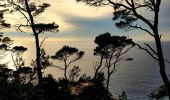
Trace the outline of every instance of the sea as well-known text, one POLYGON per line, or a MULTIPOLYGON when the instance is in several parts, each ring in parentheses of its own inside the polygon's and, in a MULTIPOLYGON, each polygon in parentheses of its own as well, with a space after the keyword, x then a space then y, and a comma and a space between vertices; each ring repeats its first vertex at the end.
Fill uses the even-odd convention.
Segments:
MULTIPOLYGON (((133 60, 129 61, 121 61, 118 65, 117 70, 116 72, 112 74, 110 83, 109 90, 112 94, 116 96, 120 95, 123 91, 125 91, 129 100, 150 100, 149 96, 152 91, 156 90, 159 86, 163 84, 159 71, 159 67, 157 62, 152 59, 146 52, 136 47, 134 47, 126 54, 125 58, 133 58, 133 60)), ((92 41, 84 41, 86 40, 78 41, 70 41, 62 40, 64 41, 59 41, 52 39, 54 40, 46 40, 42 45, 42 46, 50 56, 55 54, 55 52, 62 48, 65 45, 78 48, 80 51, 84 51, 85 53, 84 57, 80 60, 72 64, 70 68, 75 65, 79 66, 81 70, 81 75, 85 74, 88 76, 93 76, 94 71, 93 67, 95 63, 95 62, 99 60, 99 58, 94 56, 93 54, 93 50, 96 46, 94 42, 92 41)), ((23 55, 24 60, 25 58, 25 64, 26 66, 30 66, 30 62, 34 59, 35 59, 35 46, 34 41, 27 39, 26 38, 23 42, 23 39, 19 40, 16 40, 14 44, 17 45, 21 45, 28 48, 28 52, 27 50, 23 55)), ((44 69, 43 71, 45 75, 50 74, 52 74, 54 78, 58 78, 63 77, 63 71, 57 68, 51 67, 44 69)), ((170 47, 170 42, 168 41, 163 41, 162 44, 163 49, 165 58, 170 61, 170 53, 169 55, 170 47)), ((154 48, 155 48, 154 42, 150 41, 135 41, 139 44, 148 43, 154 48)), ((55 60, 50 60, 54 63, 52 64, 63 66, 63 62, 55 60)), ((170 64, 166 63, 166 70, 169 75, 170 73, 170 64)), ((9 57, 7 57, 4 61, 8 61, 11 66, 13 66, 13 64, 9 57)))

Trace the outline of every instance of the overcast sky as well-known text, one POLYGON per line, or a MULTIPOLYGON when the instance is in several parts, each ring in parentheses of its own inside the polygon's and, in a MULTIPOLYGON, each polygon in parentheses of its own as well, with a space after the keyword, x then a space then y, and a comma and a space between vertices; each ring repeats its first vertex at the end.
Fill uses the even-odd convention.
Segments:
MULTIPOLYGON (((114 23, 112 20, 112 15, 113 11, 112 7, 108 6, 99 8, 86 6, 86 5, 82 3, 78 3, 74 0, 40 0, 40 2, 47 2, 51 4, 51 7, 40 16, 36 19, 36 21, 41 22, 43 21, 48 22, 53 22, 53 21, 60 26, 59 28, 59 32, 55 34, 56 33, 46 33, 46 35, 50 38, 56 38, 77 39, 93 39, 98 35, 105 32, 109 32, 113 34, 114 35, 122 35, 129 36, 135 40, 150 40, 150 36, 146 34, 142 31, 136 30, 126 32, 115 27, 114 23)), ((163 39, 166 40, 170 40, 170 36, 169 31, 170 33, 170 19, 169 21, 170 15, 170 11, 169 13, 170 7, 170 0, 162 0, 162 2, 160 14, 160 19, 159 23, 160 33, 163 34, 163 39)), ((17 32, 13 29, 3 30, 7 33, 5 34, 12 36, 18 37, 29 36, 31 37, 31 35, 27 33, 21 33, 17 32)), ((7 21, 11 23, 22 23, 21 18, 20 20, 19 14, 13 14, 11 17, 11 15, 6 16, 7 21)), ((145 14, 145 16, 149 17, 151 15, 149 14, 145 14)), ((142 12, 143 13, 146 11, 142 12)))

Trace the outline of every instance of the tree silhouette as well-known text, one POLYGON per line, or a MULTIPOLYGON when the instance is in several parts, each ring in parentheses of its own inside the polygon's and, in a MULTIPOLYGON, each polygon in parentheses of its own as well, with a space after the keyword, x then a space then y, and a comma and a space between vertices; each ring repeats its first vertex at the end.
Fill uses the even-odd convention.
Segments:
MULTIPOLYGON (((50 57, 47 53, 46 55, 46 50, 45 52, 44 48, 41 48, 40 55, 40 59, 41 69, 44 69, 48 67, 53 65, 51 61, 50 63, 50 57)), ((32 66, 36 66, 36 62, 32 60, 31 64, 32 66)))
POLYGON ((40 54, 42 55, 40 56, 41 60, 40 62, 41 62, 42 69, 44 69, 52 65, 52 63, 50 61, 50 56, 47 54, 46 53, 44 49, 42 47, 40 54))
POLYGON ((27 52, 27 48, 26 48, 22 46, 16 46, 11 49, 11 54, 12 60, 16 69, 18 69, 24 66, 25 62, 23 58, 22 59, 22 55, 26 50, 27 52))
POLYGON ((75 80, 78 76, 79 77, 81 69, 80 70, 79 66, 74 66, 70 71, 69 75, 69 79, 71 82, 75 82, 75 80))
POLYGON ((164 59, 161 41, 161 35, 159 32, 158 23, 159 25, 159 14, 161 2, 163 0, 115 0, 76 0, 79 2, 84 2, 88 5, 93 6, 102 6, 111 5, 114 9, 114 11, 113 16, 114 14, 113 20, 116 21, 116 24, 115 24, 118 28, 128 30, 135 29, 139 29, 146 32, 147 33, 154 38, 156 46, 156 50, 153 49, 149 44, 145 43, 145 47, 138 45, 138 47, 144 50, 155 60, 159 62, 160 69, 160 73, 163 81, 166 87, 167 87, 169 99, 170 97, 170 82, 166 73, 165 68, 165 61, 168 61, 164 59), (141 10, 144 10, 145 8, 145 12, 150 12, 148 13, 153 14, 149 18, 145 16, 144 12, 140 13, 141 10), (144 23, 146 26, 145 28, 142 24, 144 23), (142 21, 143 23, 141 23, 142 21))
POLYGON ((63 68, 64 72, 64 75, 65 79, 69 79, 67 77, 67 70, 70 65, 74 62, 82 58, 84 54, 84 52, 83 51, 79 51, 77 48, 66 46, 64 46, 59 50, 52 56, 50 57, 53 59, 55 59, 60 60, 64 62, 64 70, 63 68))
POLYGON ((128 39, 127 37, 123 36, 111 36, 111 34, 107 32, 107 33, 102 34, 96 37, 94 42, 98 45, 97 46, 94 50, 94 55, 99 56, 101 58, 100 65, 98 66, 96 66, 95 73, 96 77, 99 72, 99 70, 104 69, 100 67, 102 67, 102 64, 103 66, 107 71, 106 87, 107 89, 109 88, 110 78, 112 74, 116 71, 117 64, 122 60, 124 60, 124 57, 129 50, 134 46, 134 41, 133 43, 132 39, 128 39))
POLYGON ((4 37, 2 32, 1 34, 0 32, 0 59, 3 59, 7 56, 7 52, 10 51, 10 47, 13 43, 13 39, 12 41, 11 38, 7 37, 4 37))
POLYGON ((26 20, 26 24, 22 24, 16 25, 17 29, 17 30, 22 31, 24 27, 25 28, 31 28, 31 29, 33 33, 33 35, 35 39, 36 51, 36 67, 35 65, 37 73, 39 82, 41 82, 42 78, 41 65, 41 57, 40 59, 41 53, 40 55, 41 50, 39 40, 39 34, 47 31, 54 32, 58 32, 58 27, 60 27, 53 22, 51 23, 39 23, 35 20, 35 16, 36 17, 42 13, 46 10, 46 8, 50 7, 50 4, 46 3, 44 3, 40 4, 34 1, 26 0, 8 0, 8 1, 12 6, 14 10, 13 11, 13 12, 17 11, 23 15, 23 16, 26 20))
MULTIPOLYGON (((13 42, 9 37, 5 37, 3 36, 3 32, 0 32, 0 59, 4 58, 6 56, 5 52, 9 49, 9 47, 12 43, 13 42)), ((7 9, 8 4, 6 4, 5 0, 1 0, 0 3, 0 29, 6 28, 10 28, 10 24, 6 22, 6 20, 4 18, 4 14, 9 12, 9 9, 7 9)))
POLYGON ((4 20, 4 13, 10 12, 9 11, 9 9, 7 9, 8 4, 6 4, 5 0, 1 0, 0 3, 0 29, 6 28, 10 28, 10 24, 9 23, 5 23, 7 22, 4 20))

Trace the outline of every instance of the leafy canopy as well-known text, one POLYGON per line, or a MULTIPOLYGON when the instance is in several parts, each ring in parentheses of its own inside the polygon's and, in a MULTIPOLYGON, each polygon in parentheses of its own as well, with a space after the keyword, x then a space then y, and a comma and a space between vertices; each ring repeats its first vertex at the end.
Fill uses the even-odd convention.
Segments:
POLYGON ((78 56, 74 59, 80 59, 84 54, 84 52, 82 51, 78 51, 78 49, 73 47, 66 46, 62 46, 64 47, 62 48, 58 51, 56 52, 54 56, 51 57, 54 59, 63 60, 68 58, 69 57, 73 55, 77 55, 78 56))
POLYGON ((113 52, 117 52, 117 51, 121 50, 127 46, 133 45, 131 46, 134 46, 135 45, 133 41, 131 40, 133 39, 128 39, 127 37, 123 36, 113 36, 115 35, 111 36, 111 34, 107 32, 105 33, 100 35, 96 37, 94 42, 98 45, 97 46, 94 50, 94 55, 104 55, 102 56, 106 57, 113 53, 113 52))

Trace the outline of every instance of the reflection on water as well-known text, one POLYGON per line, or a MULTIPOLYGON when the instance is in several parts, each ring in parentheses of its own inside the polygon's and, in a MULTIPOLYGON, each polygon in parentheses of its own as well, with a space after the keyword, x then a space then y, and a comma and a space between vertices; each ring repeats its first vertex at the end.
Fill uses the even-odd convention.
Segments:
MULTIPOLYGON (((136 48, 134 48, 128 53, 127 57, 133 58, 134 60, 126 62, 125 61, 120 63, 118 69, 117 67, 117 72, 112 75, 111 83, 110 88, 111 93, 118 95, 124 90, 127 94, 129 99, 132 100, 148 100, 148 97, 149 93, 163 83, 159 74, 159 68, 156 62, 154 62, 152 58, 149 56, 143 51, 136 48)), ((93 75, 93 64, 97 59, 97 58, 93 56, 93 50, 95 46, 95 44, 91 41, 92 42, 82 41, 46 41, 43 46, 46 50, 47 54, 52 55, 63 46, 66 45, 76 47, 80 50, 85 51, 85 56, 80 60, 74 63, 75 65, 79 65, 81 69, 82 73, 86 73, 88 75, 93 75)), ((24 54, 26 65, 29 65, 31 60, 36 58, 35 57, 35 48, 33 41, 27 41, 23 42, 18 42, 18 44, 22 45, 28 48, 28 51, 24 54)), ((58 69, 54 68, 49 68, 44 72, 47 73, 52 73, 54 77, 59 78, 57 77, 62 77, 62 73, 63 72, 58 69)), ((165 58, 170 59, 170 55, 169 57, 168 52, 170 46, 170 42, 164 42, 163 46, 165 54, 167 54, 165 58)), ((56 64, 59 65, 63 65, 61 62, 57 61, 52 61, 56 64)), ((166 70, 170 70, 170 68, 166 70)))

